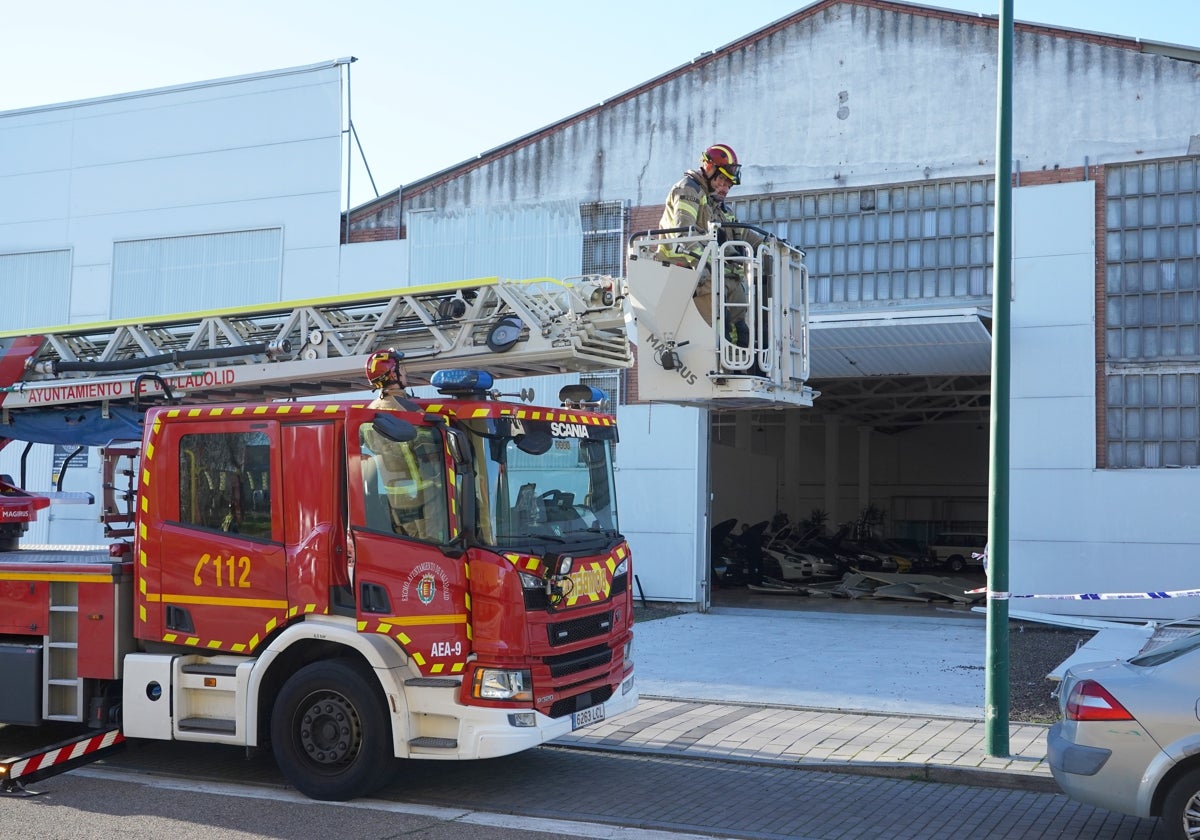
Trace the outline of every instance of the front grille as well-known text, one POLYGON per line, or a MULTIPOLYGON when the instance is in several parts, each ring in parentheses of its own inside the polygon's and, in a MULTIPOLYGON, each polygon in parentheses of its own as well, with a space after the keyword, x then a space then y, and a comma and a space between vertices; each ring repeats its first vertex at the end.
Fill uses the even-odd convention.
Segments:
POLYGON ((612 611, 593 615, 547 625, 548 642, 552 646, 558 646, 608 634, 612 628, 612 611))
POLYGON ((558 718, 606 702, 612 694, 612 688, 608 686, 601 686, 590 691, 571 697, 561 699, 552 704, 548 713, 551 718, 558 718))
POLYGON ((606 646, 596 646, 582 651, 545 658, 545 662, 549 669, 552 678, 559 678, 595 668, 608 666, 612 660, 612 650, 606 646))
POLYGON ((549 609, 549 602, 546 593, 544 589, 527 589, 523 590, 525 608, 529 611, 549 609))

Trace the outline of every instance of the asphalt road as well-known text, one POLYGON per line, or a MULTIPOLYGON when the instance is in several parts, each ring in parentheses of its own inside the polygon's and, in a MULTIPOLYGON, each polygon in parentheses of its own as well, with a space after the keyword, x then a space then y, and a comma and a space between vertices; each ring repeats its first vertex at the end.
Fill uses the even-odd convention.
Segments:
POLYGON ((30 785, 45 796, 0 799, 0 822, 11 837, 85 839, 117 836, 192 838, 386 838, 523 840, 527 838, 606 837, 640 840, 685 836, 811 840, 873 838, 941 840, 1058 838, 1144 840, 1163 836, 1156 823, 1095 810, 1058 795, 807 771, 788 767, 585 752, 550 747, 498 759, 469 763, 403 762, 394 781, 372 798, 345 804, 311 802, 287 788, 269 756, 246 758, 241 750, 210 745, 133 742, 127 750, 97 765, 30 785))

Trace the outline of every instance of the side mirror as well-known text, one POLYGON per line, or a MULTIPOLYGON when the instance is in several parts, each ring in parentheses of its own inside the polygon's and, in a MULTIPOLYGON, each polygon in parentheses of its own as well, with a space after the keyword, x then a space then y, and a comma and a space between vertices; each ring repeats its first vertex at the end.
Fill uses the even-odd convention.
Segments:
POLYGON ((388 440, 399 443, 409 442, 417 438, 417 428, 410 422, 392 414, 384 413, 377 413, 374 419, 373 426, 375 430, 388 440))
POLYGON ((463 432, 457 429, 446 429, 447 440, 452 457, 456 465, 463 466, 470 464, 472 454, 469 440, 463 432))

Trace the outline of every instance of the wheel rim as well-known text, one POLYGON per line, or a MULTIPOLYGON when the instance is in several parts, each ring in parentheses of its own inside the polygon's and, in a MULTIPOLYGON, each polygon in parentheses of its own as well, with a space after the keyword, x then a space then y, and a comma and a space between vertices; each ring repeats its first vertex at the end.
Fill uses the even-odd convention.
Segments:
POLYGON ((359 753, 362 745, 362 724, 355 706, 344 696, 336 691, 324 690, 309 695, 300 705, 297 712, 295 734, 301 753, 318 768, 334 771, 352 763, 359 753))
POLYGON ((1200 838, 1200 791, 1196 791, 1188 800, 1183 811, 1183 826, 1184 836, 1191 838, 1200 838))

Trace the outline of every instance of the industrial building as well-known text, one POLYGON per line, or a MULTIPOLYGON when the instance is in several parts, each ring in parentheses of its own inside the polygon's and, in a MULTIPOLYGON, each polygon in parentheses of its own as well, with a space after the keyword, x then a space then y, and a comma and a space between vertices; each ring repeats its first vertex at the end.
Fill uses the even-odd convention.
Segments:
MULTIPOLYGON (((621 429, 618 467, 622 520, 645 597, 704 606, 710 602, 707 537, 714 522, 823 515, 831 526, 876 511, 887 534, 926 540, 939 530, 985 530, 987 514, 997 57, 997 19, 887 0, 823 0, 645 83, 344 213, 347 60, 0 114, 0 286, 10 293, 0 330, 168 313, 491 276, 522 277, 622 274, 628 236, 657 226, 667 190, 714 141, 732 145, 744 165, 733 195, 739 216, 805 249, 810 274, 813 407, 723 410, 658 404, 622 372, 591 377, 611 392, 621 429)), ((1014 594, 1175 592, 1200 587, 1192 566, 1200 533, 1189 504, 1200 475, 1200 318, 1198 307, 1200 124, 1196 122, 1200 49, 1018 21, 1014 35, 1013 225, 1010 584, 1014 594)), ((1200 612, 1194 598, 1038 601, 1038 609, 1092 615, 1178 617, 1200 612)), ((90 542, 88 510, 63 508, 42 528, 44 540, 90 542)), ((51 481, 54 453, 37 451, 30 472, 51 481)), ((4 452, 0 467, 14 474, 16 453, 4 452)))

